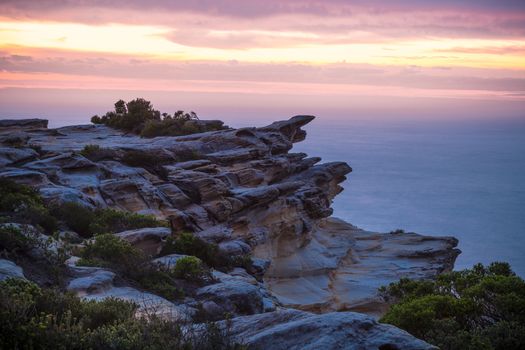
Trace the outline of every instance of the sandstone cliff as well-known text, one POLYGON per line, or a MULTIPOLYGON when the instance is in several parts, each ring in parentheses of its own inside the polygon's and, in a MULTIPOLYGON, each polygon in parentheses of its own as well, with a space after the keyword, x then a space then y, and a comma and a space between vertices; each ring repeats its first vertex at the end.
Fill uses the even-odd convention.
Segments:
MULTIPOLYGON (((145 139, 100 125, 87 125, 48 129, 44 120, 0 121, 0 176, 36 187, 48 202, 77 202, 89 207, 108 207, 170 219, 171 228, 150 228, 118 233, 120 237, 155 255, 167 237, 180 232, 189 232, 219 247, 220 251, 230 256, 252 256, 252 262, 248 270, 238 267, 230 271, 213 271, 213 281, 179 303, 170 302, 156 295, 117 283, 113 271, 101 268, 76 266, 74 257, 68 261, 71 271, 67 287, 86 298, 98 299, 114 296, 141 302, 145 308, 155 304, 156 310, 190 321, 198 305, 212 318, 219 319, 226 313, 241 316, 233 320, 234 332, 238 338, 264 348, 288 334, 295 334, 278 348, 345 348, 335 344, 356 339, 355 348, 432 348, 393 327, 379 324, 370 317, 353 313, 330 313, 334 311, 358 311, 378 316, 385 308, 377 292, 377 288, 402 277, 429 278, 452 267, 457 254, 457 240, 451 237, 431 237, 410 233, 383 234, 364 231, 332 216, 331 200, 344 189, 339 185, 352 169, 344 162, 320 163, 320 158, 290 152, 294 143, 303 140, 307 134, 300 128, 313 120, 313 116, 297 116, 262 128, 242 128, 177 137, 161 137, 145 139), (100 152, 96 157, 87 158, 79 152, 87 145, 98 145, 100 152), (131 156, 154 161, 138 163, 126 161, 131 156), (309 332, 320 332, 321 337, 310 337, 309 332)), ((177 256, 157 257, 157 262, 176 261, 177 256)), ((12 275, 24 275, 15 264, 12 275)), ((10 262, 1 265, 9 268, 10 262)))

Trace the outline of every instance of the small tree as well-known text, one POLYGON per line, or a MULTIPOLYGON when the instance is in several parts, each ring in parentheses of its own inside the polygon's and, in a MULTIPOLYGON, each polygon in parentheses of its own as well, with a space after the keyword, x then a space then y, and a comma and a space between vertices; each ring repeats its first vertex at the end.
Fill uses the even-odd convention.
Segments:
POLYGON ((123 100, 121 99, 117 101, 114 106, 115 108, 115 112, 119 115, 125 115, 127 112, 126 102, 123 100))
POLYGON ((222 122, 208 123, 196 123, 199 119, 196 113, 192 111, 188 113, 181 110, 175 112, 173 116, 167 113, 162 113, 154 108, 150 101, 141 98, 137 98, 126 103, 123 99, 119 100, 114 104, 114 111, 107 112, 104 116, 100 117, 96 115, 91 118, 92 123, 97 124, 104 124, 119 129, 138 134, 144 137, 171 136, 176 136, 192 134, 202 132, 226 129, 222 122))

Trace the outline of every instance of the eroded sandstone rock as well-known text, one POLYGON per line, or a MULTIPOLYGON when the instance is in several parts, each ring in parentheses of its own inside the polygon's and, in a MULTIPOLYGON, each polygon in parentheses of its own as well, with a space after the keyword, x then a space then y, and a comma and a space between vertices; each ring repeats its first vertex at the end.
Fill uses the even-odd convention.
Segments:
POLYGON ((246 343, 257 349, 290 350, 344 349, 415 350, 437 350, 437 348, 393 326, 379 323, 371 317, 366 315, 352 312, 343 312, 329 313, 318 315, 291 309, 286 309, 268 313, 234 318, 228 324, 222 323, 223 327, 229 327, 231 334, 235 339, 246 343))
MULTIPOLYGON (((214 283, 200 287, 187 305, 176 305, 163 298, 127 285, 115 284, 113 271, 70 266, 73 275, 68 287, 86 298, 95 299, 118 297, 139 303, 144 312, 153 308, 164 314, 188 319, 198 305, 212 319, 221 319, 227 314, 252 316, 234 318, 233 327, 237 337, 262 348, 283 349, 362 349, 431 349, 428 345, 393 327, 379 324, 367 316, 348 312, 332 313, 341 310, 358 310, 378 316, 385 306, 377 294, 377 287, 404 277, 430 278, 443 271, 451 269, 458 252, 455 248, 457 241, 450 237, 431 237, 414 234, 390 235, 364 231, 332 217, 331 201, 343 189, 340 185, 352 169, 344 162, 319 163, 320 158, 290 152, 294 143, 303 140, 307 134, 300 128, 313 120, 313 116, 297 116, 265 127, 223 130, 177 137, 160 137, 145 139, 101 125, 70 126, 57 129, 45 129, 46 123, 39 121, 0 122, 0 176, 37 187, 46 200, 56 202, 75 201, 91 207, 112 208, 153 215, 170 221, 171 227, 128 231, 118 234, 149 254, 157 254, 163 239, 172 233, 191 232, 210 243, 216 244, 222 252, 233 258, 251 255, 253 260, 247 271, 239 267, 226 273, 213 272, 214 283), (156 165, 124 162, 123 156, 133 151, 157 159, 156 165), (96 144, 104 150, 103 156, 86 158, 79 152, 88 144, 96 144), (282 305, 317 312, 332 312, 319 315, 286 309, 282 305), (11 149, 13 141, 24 146, 16 150, 11 149)), ((181 256, 156 257, 155 263, 171 265, 181 256)))
POLYGON ((339 219, 329 218, 319 222, 312 230, 311 239, 305 242, 292 237, 271 243, 270 248, 262 244, 255 253, 269 258, 273 262, 264 277, 268 287, 284 305, 317 312, 351 310, 376 315, 383 314, 386 306, 377 291, 379 287, 398 280, 402 277, 413 278, 431 278, 444 271, 451 270, 455 259, 460 252, 456 248, 457 240, 451 237, 434 237, 424 236, 413 233, 391 234, 382 234, 361 230, 339 219))
POLYGON ((9 278, 20 278, 25 279, 24 273, 22 268, 13 262, 9 260, 4 259, 0 259, 0 281, 2 281, 9 278))
POLYGON ((142 250, 145 254, 150 255, 155 255, 159 254, 162 247, 162 243, 171 233, 171 229, 166 227, 156 227, 152 228, 146 228, 124 231, 115 234, 122 239, 127 241, 138 248, 142 250))

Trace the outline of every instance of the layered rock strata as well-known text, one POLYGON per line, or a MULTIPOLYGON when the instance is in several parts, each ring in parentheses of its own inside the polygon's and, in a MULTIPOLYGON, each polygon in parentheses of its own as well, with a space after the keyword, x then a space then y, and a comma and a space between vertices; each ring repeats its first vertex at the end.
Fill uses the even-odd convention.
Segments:
MULTIPOLYGON (((142 138, 100 125, 86 125, 49 129, 43 120, 5 121, 0 122, 0 176, 36 187, 48 202, 74 201, 90 207, 111 208, 152 215, 170 220, 171 229, 157 228, 123 232, 118 235, 150 254, 157 254, 166 236, 188 231, 211 243, 230 256, 253 256, 250 272, 239 268, 226 274, 215 271, 215 283, 196 291, 196 298, 211 314, 237 310, 241 303, 245 314, 267 313, 260 320, 271 320, 274 311, 289 307, 320 313, 351 310, 378 315, 384 310, 384 304, 377 293, 377 287, 402 278, 429 278, 452 267, 458 253, 456 240, 451 237, 428 237, 413 233, 383 234, 364 231, 332 216, 331 201, 343 189, 340 185, 352 169, 344 162, 320 163, 321 158, 290 152, 294 143, 303 140, 307 134, 300 128, 313 120, 313 116, 298 116, 261 128, 241 128, 176 137, 142 138), (91 156, 82 151, 86 145, 98 145, 98 153, 91 156)), ((114 286, 112 272, 99 269, 80 269, 71 264, 73 277, 68 286, 84 297, 96 299, 114 295, 134 298, 135 292, 127 286, 114 286)), ((314 315, 285 309, 278 317, 278 324, 293 322, 297 328, 303 323, 343 325, 357 317, 354 313, 314 315)), ((176 313, 191 317, 195 300, 188 300, 185 305, 177 305, 176 313)), ((370 323, 365 332, 390 332, 372 321, 365 321, 370 323)), ((158 263, 176 261, 177 256, 156 258, 158 263)), ((259 322, 247 318, 238 322, 259 322)), ((268 341, 258 337, 253 343, 268 341)))

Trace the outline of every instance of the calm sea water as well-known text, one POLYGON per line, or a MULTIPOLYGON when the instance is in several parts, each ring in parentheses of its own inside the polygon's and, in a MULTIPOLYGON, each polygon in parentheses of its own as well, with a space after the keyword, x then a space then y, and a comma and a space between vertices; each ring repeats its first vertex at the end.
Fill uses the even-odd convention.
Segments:
POLYGON ((307 140, 296 145, 295 150, 322 157, 324 161, 347 161, 354 170, 343 185, 345 189, 336 199, 334 205, 335 215, 363 228, 383 232, 399 228, 424 234, 439 235, 452 235, 460 239, 459 248, 463 251, 456 262, 456 269, 470 267, 476 262, 508 261, 519 275, 525 276, 525 123, 503 123, 421 124, 400 123, 342 122, 332 123, 318 119, 306 127, 308 134, 307 140))

